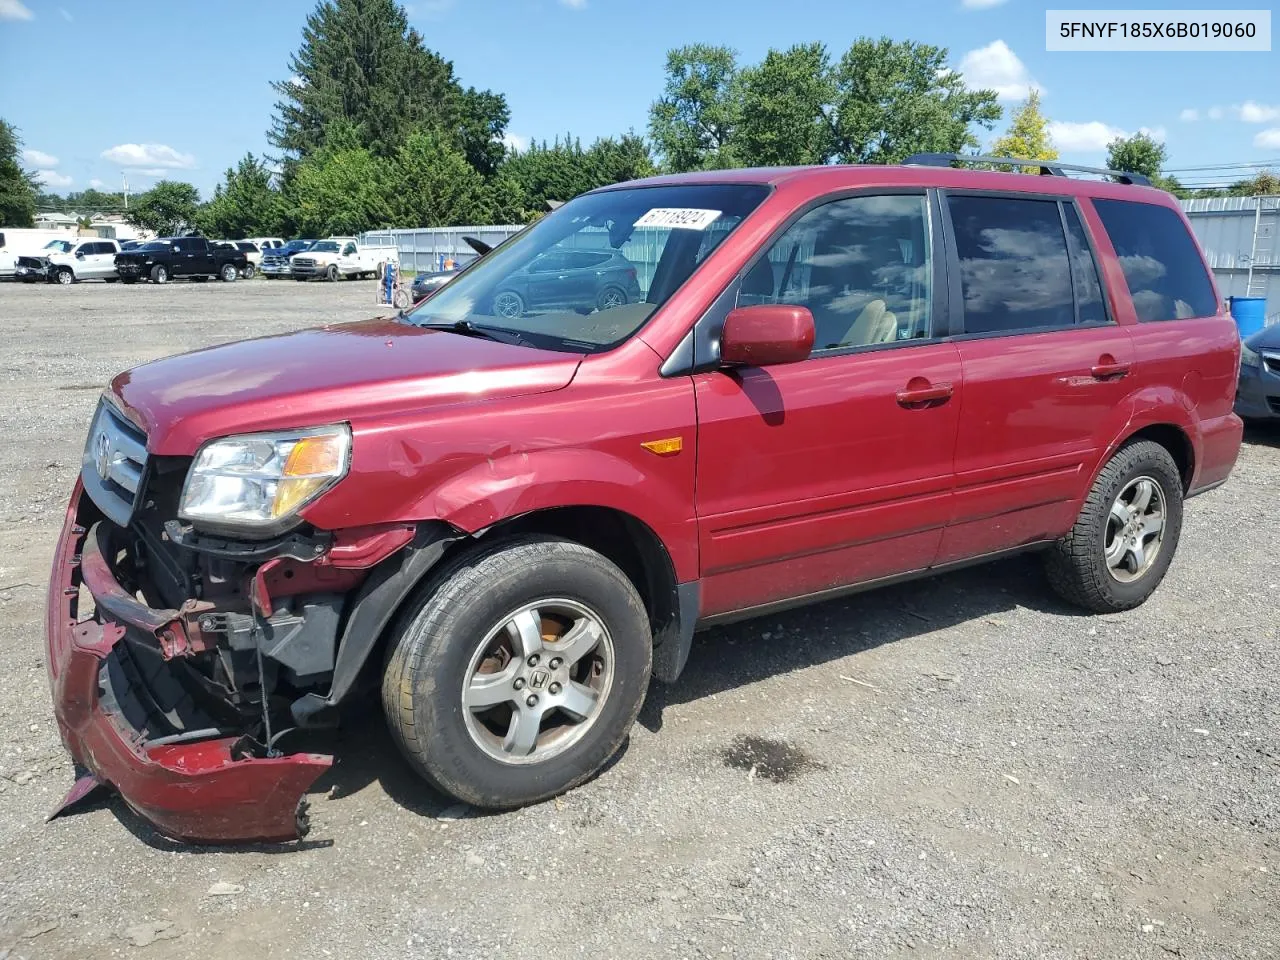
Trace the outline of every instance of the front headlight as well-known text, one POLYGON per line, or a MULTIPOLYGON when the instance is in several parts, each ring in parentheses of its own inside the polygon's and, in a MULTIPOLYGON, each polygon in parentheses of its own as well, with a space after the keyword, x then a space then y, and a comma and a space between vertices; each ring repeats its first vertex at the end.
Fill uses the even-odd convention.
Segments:
POLYGON ((1246 366, 1253 367, 1259 367, 1261 363, 1260 355, 1242 342, 1241 347, 1240 364, 1242 368, 1246 366))
POLYGON ((192 521, 257 528, 275 528, 345 476, 349 467, 351 434, 346 424, 303 430, 229 437, 206 443, 197 454, 187 476, 179 508, 181 518, 192 521))

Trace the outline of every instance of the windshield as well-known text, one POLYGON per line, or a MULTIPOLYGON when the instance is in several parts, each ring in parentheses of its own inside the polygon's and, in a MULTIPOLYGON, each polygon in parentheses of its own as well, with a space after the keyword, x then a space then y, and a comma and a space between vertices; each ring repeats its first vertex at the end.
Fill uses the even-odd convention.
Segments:
POLYGON ((67 241, 61 240, 53 240, 46 244, 44 249, 49 250, 53 250, 64 253, 68 252, 72 249, 73 244, 67 241))
POLYGON ((319 241, 309 248, 311 252, 337 252, 339 249, 338 243, 334 241, 319 241))
POLYGON ((314 241, 304 240, 291 240, 278 250, 281 252, 285 252, 289 253, 300 252, 311 247, 314 241))
POLYGON ((590 352, 609 348, 630 337, 674 293, 715 248, 765 197, 768 189, 762 185, 694 184, 659 187, 637 187, 580 196, 506 243, 413 310, 407 319, 415 324, 470 325, 513 332, 536 346, 590 352))

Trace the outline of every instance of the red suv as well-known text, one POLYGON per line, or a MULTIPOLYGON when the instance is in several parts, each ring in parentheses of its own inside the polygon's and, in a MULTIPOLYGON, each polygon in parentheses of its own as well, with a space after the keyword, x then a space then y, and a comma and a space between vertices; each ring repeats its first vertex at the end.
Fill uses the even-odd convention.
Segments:
POLYGON ((303 825, 300 799, 331 759, 299 750, 302 730, 330 725, 358 691, 379 684, 390 730, 410 763, 435 788, 478 807, 509 808, 550 798, 599 772, 629 734, 651 678, 678 678, 695 628, 1022 551, 1040 551, 1053 589, 1089 611, 1117 611, 1140 605, 1162 580, 1177 547, 1185 499, 1225 482, 1238 454, 1242 423, 1232 412, 1241 346, 1181 212, 1169 195, 1118 173, 1109 181, 953 169, 951 157, 923 156, 906 167, 841 166, 698 173, 611 186, 577 198, 489 253, 407 315, 236 343, 143 365, 116 377, 98 405, 54 564, 48 607, 49 670, 62 738, 85 773, 68 800, 106 783, 165 834, 194 841, 294 838, 303 825), (642 294, 619 305, 600 305, 556 284, 592 285, 582 270, 537 275, 546 288, 519 313, 499 309, 510 280, 550 253, 597 251, 609 269, 625 258, 642 294))

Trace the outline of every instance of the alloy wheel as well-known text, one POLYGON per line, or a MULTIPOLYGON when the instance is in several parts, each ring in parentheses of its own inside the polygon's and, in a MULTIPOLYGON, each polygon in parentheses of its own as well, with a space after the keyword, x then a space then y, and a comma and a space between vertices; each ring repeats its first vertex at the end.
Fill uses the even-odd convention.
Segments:
POLYGON ((615 659, 612 637, 599 615, 579 601, 551 597, 524 605, 499 621, 484 637, 471 658, 460 695, 467 731, 476 745, 492 758, 507 764, 539 763, 570 749, 583 738, 601 714, 613 683, 615 659))
POLYGON ((1104 554, 1109 573, 1121 583, 1130 583, 1142 577, 1152 567, 1161 549, 1167 516, 1164 493, 1159 483, 1147 475, 1132 480, 1123 488, 1110 509, 1104 541, 1104 554))

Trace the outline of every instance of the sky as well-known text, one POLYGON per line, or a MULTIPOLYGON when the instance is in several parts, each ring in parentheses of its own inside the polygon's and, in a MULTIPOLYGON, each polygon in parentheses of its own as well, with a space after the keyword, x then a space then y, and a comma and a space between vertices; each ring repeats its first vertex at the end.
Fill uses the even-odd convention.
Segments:
MULTIPOLYGON (((1144 129, 1167 142, 1167 170, 1280 160, 1280 53, 1111 53, 1045 52, 1045 8, 1067 6, 1014 0, 644 0, 413 0, 405 9, 429 46, 452 61, 463 84, 505 93, 511 110, 509 141, 518 146, 570 132, 584 141, 646 127, 649 104, 661 93, 666 50, 702 41, 735 47, 742 63, 756 62, 770 49, 821 39, 836 58, 858 37, 886 35, 944 46, 970 85, 996 89, 1008 115, 1036 87, 1063 161, 1099 165, 1108 139, 1144 129)), ((0 116, 19 127, 27 151, 25 161, 51 190, 119 189, 124 178, 135 193, 164 178, 192 181, 207 198, 227 168, 246 153, 271 154, 266 138, 276 98, 268 82, 289 77, 288 63, 314 0, 222 0, 216 4, 162 0, 0 0, 0 116)), ((1221 172, 1187 170, 1176 175, 1189 186, 1222 178, 1221 172)))

